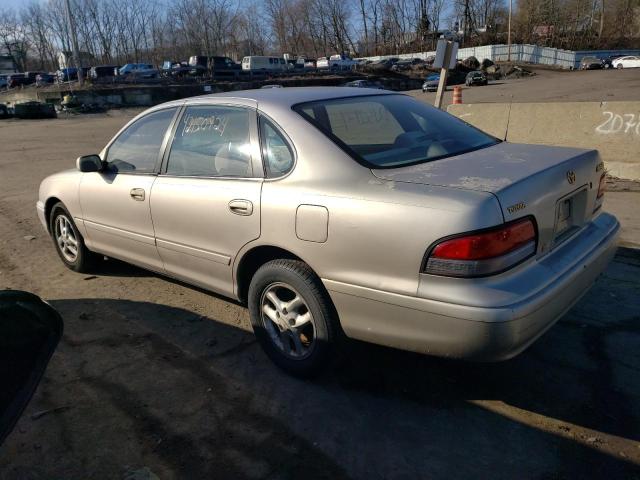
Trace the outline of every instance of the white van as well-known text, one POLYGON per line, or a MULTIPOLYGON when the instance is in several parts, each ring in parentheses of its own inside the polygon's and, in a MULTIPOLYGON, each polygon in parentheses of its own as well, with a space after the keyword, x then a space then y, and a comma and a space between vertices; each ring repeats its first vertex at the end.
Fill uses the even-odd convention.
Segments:
POLYGON ((242 61, 242 70, 259 71, 286 71, 288 68, 286 60, 284 58, 267 56, 245 56, 242 61))

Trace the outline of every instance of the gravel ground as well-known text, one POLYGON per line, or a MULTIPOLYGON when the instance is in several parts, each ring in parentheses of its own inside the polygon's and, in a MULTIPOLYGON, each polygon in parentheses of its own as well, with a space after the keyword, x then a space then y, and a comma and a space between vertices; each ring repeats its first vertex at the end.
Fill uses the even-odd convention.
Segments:
MULTIPOLYGON (((151 478, 150 471, 162 479, 195 478, 360 478, 364 479, 469 478, 511 479, 640 478, 640 251, 622 247, 603 277, 565 317, 526 352, 512 360, 497 364, 473 364, 441 360, 354 342, 344 366, 311 383, 290 378, 274 368, 253 340, 245 308, 219 297, 116 261, 107 261, 95 275, 79 275, 64 268, 36 218, 35 205, 39 180, 51 173, 73 166, 76 155, 96 152, 133 113, 124 111, 68 119, 0 122, 0 288, 27 289, 50 301, 65 319, 65 335, 30 406, 0 451, 0 479, 78 479, 151 478), (53 410, 44 416, 31 416, 44 410, 53 410)), ((631 195, 621 202, 633 221, 639 215, 628 206, 638 202, 639 191, 610 192, 607 196, 631 195)))

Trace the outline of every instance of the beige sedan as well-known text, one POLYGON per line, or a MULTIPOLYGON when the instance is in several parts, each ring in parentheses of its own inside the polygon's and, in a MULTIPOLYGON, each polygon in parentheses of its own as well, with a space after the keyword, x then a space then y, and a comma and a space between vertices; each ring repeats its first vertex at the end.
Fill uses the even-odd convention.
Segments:
POLYGON ((41 183, 37 212, 64 264, 77 272, 98 269, 101 256, 114 257, 247 303, 256 335, 271 360, 294 375, 313 375, 332 361, 343 336, 438 356, 496 361, 517 355, 540 336, 584 294, 613 256, 619 225, 614 217, 602 211, 605 171, 596 151, 505 143, 411 97, 381 90, 344 88, 285 88, 218 94, 167 103, 149 109, 124 126, 100 154, 79 157, 76 169, 49 176, 41 183))

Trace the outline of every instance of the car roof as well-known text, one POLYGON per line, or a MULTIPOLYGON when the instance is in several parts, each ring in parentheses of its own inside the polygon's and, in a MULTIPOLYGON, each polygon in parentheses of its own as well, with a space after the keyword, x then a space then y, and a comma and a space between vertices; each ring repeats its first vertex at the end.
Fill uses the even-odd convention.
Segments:
POLYGON ((225 92, 188 98, 187 104, 194 100, 219 99, 223 98, 234 99, 240 99, 246 101, 254 102, 261 105, 273 105, 290 107, 297 104, 321 100, 368 95, 386 95, 396 93, 377 89, 363 89, 355 90, 349 87, 288 87, 286 88, 259 89, 225 92))

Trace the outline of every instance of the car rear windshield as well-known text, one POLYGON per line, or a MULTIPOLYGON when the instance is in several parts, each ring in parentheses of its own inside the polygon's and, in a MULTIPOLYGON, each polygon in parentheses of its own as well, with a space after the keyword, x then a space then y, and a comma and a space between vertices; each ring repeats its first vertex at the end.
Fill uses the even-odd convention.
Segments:
POLYGON ((350 155, 360 163, 370 168, 393 168, 415 164, 448 157, 487 147, 496 144, 499 140, 438 109, 404 95, 386 95, 360 96, 324 100, 295 105, 293 109, 325 134, 350 155))

